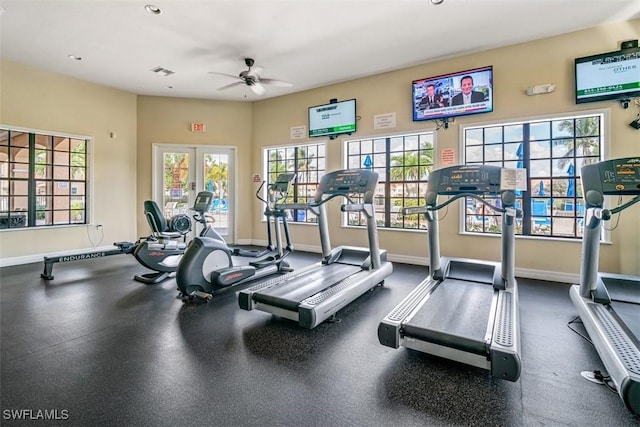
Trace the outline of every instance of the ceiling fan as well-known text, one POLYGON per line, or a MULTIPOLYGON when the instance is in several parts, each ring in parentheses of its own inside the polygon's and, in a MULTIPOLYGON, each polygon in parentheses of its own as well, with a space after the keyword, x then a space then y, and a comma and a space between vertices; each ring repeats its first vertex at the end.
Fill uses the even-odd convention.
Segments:
POLYGON ((246 85, 257 95, 263 95, 266 91, 264 85, 270 85, 278 87, 289 87, 293 84, 284 81, 267 78, 262 78, 260 75, 264 68, 259 66, 254 66, 255 62, 253 58, 244 58, 245 65, 249 68, 247 70, 240 72, 238 76, 220 73, 211 73, 231 77, 238 81, 219 87, 218 90, 226 90, 237 86, 246 85))

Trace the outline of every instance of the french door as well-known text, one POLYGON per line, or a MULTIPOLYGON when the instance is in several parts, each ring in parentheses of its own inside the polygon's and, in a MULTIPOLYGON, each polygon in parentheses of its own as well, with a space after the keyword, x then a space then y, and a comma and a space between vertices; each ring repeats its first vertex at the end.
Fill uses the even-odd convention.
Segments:
MULTIPOLYGON (((154 154, 153 171, 153 196, 167 218, 177 214, 193 215, 191 208, 194 203, 196 194, 201 191, 211 191, 214 196, 212 205, 209 213, 215 219, 213 226, 219 234, 223 236, 228 243, 234 243, 234 204, 229 202, 234 193, 234 178, 235 149, 226 147, 208 146, 191 147, 179 145, 154 144, 153 149, 154 154)), ((201 227, 196 227, 195 233, 199 233, 201 227)))

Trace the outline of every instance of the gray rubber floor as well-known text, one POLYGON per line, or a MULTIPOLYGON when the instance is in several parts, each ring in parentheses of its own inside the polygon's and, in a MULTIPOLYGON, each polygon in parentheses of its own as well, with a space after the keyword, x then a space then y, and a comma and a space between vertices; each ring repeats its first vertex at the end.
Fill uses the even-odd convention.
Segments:
MULTIPOLYGON (((175 280, 149 286, 132 281, 133 275, 145 272, 132 256, 122 255, 55 265, 53 281, 39 279, 42 263, 0 268, 1 425, 228 426, 386 426, 464 425, 493 426, 619 426, 640 425, 640 418, 627 411, 619 397, 604 386, 584 380, 579 372, 603 368, 592 346, 566 326, 577 315, 568 297, 568 285, 521 279, 519 283, 523 369, 520 380, 515 383, 492 379, 488 372, 402 348, 394 349, 379 345, 376 333, 379 321, 426 275, 425 267, 397 264, 383 287, 375 288, 338 313, 339 320, 308 331, 291 322, 257 311, 247 312, 238 308, 236 288, 219 294, 210 304, 185 304, 177 299, 175 280), (15 420, 18 416, 29 417, 29 422, 15 420)), ((319 260, 319 254, 294 253, 290 261, 294 268, 319 260)))

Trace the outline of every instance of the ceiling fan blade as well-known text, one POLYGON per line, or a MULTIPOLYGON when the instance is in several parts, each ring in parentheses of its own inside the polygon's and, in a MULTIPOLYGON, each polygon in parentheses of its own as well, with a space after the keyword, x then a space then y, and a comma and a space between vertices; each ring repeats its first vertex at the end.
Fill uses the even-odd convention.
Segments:
POLYGON ((218 88, 218 90, 224 90, 229 89, 234 87, 239 86, 245 85, 245 83, 241 81, 238 81, 234 82, 224 86, 218 88))
POLYGON ((255 67, 251 67, 247 72, 247 76, 258 77, 260 76, 260 74, 264 69, 263 67, 259 66, 253 66, 255 67))
POLYGON ((234 75, 225 73, 213 72, 208 72, 208 74, 219 76, 229 77, 234 79, 238 80, 240 79, 238 75, 234 75))
POLYGON ((291 83, 284 81, 273 79, 265 78, 261 78, 260 81, 262 83, 268 85, 280 87, 289 87, 293 86, 292 83, 291 83))
POLYGON ((256 83, 253 84, 249 86, 252 91, 257 95, 263 95, 266 91, 266 90, 262 84, 256 82, 256 83))

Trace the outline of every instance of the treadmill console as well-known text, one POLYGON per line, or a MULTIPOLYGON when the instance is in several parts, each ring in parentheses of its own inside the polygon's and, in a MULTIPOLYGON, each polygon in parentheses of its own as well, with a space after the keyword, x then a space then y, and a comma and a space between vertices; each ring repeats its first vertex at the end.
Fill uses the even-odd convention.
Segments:
POLYGON ((604 195, 640 195, 640 157, 630 157, 624 158, 608 160, 593 164, 583 166, 581 170, 582 181, 584 194, 588 194, 589 191, 594 191, 604 195))
POLYGON ((365 203, 371 203, 378 180, 378 174, 370 170, 362 169, 351 169, 349 170, 339 170, 328 173, 323 176, 319 184, 315 198, 318 203, 323 195, 337 195, 360 194, 365 196, 365 203))
POLYGON ((492 165, 459 165, 442 168, 431 172, 428 183, 427 194, 442 195, 455 195, 463 193, 488 194, 499 194, 501 185, 501 167, 492 165))

